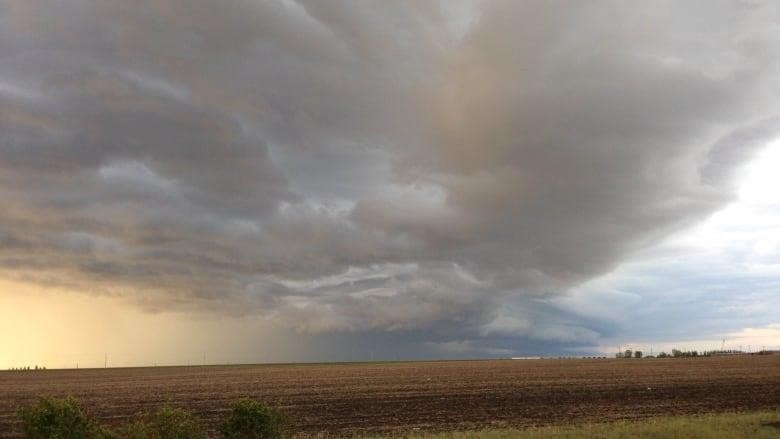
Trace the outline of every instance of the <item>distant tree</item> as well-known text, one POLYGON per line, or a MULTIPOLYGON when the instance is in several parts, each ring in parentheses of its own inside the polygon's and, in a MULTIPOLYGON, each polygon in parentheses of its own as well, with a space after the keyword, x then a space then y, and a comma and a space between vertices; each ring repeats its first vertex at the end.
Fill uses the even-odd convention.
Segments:
POLYGON ((669 357, 669 355, 663 351, 658 354, 657 358, 665 358, 669 357))
POLYGON ((672 357, 679 358, 679 357, 683 357, 683 352, 677 349, 672 349, 672 357))
POLYGON ((622 352, 618 352, 615 354, 615 358, 623 358, 624 354, 622 352))
POLYGON ((642 358, 643 356, 643 352, 641 351, 635 351, 634 354, 634 358, 642 358))

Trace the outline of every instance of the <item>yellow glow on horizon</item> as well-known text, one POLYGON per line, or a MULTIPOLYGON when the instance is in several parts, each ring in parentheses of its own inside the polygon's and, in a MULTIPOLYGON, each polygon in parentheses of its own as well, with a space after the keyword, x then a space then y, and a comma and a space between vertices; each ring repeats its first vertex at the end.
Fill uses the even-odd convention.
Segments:
MULTIPOLYGON (((0 355, 0 368, 41 365, 54 366, 51 362, 58 358, 62 361, 69 356, 68 350, 73 343, 73 326, 76 322, 72 322, 72 303, 66 303, 56 294, 49 293, 37 287, 15 282, 0 280, 0 355)), ((86 317, 81 313, 78 326, 89 324, 81 318, 86 317)))
POLYGON ((87 295, 42 288, 17 282, 0 280, 0 338, 0 367, 6 368, 11 367, 42 365, 49 367, 75 367, 77 363, 82 367, 94 367, 103 366, 104 355, 117 347, 110 345, 126 338, 129 324, 137 329, 142 329, 133 324, 135 314, 114 300, 87 295))
MULTIPOLYGON (((51 368, 103 367, 106 353, 109 366, 129 366, 183 364, 201 364, 205 353, 209 363, 221 362, 262 361, 263 357, 257 357, 259 349, 249 350, 244 343, 248 340, 262 339, 267 330, 261 319, 248 317, 240 318, 202 313, 148 313, 120 298, 104 297, 46 288, 0 279, 0 369, 37 365, 51 368)), ((284 349, 276 349, 278 353, 285 354, 284 349)))

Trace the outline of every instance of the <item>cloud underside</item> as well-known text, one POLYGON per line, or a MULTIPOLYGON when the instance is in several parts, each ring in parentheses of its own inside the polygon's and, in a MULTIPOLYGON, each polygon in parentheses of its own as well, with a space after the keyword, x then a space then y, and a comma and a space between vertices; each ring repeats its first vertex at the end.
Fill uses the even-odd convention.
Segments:
POLYGON ((7 278, 125 297, 150 311, 208 309, 218 312, 262 314, 279 325, 307 332, 396 332, 428 334, 431 341, 458 349, 470 347, 463 339, 526 337, 535 341, 595 342, 599 332, 573 324, 543 302, 604 273, 668 234, 700 221, 732 200, 740 166, 778 133, 777 9, 774 4, 651 4, 496 2, 456 5, 451 2, 331 2, 171 1, 35 2, 7 0, 0 3, 0 270, 7 278))

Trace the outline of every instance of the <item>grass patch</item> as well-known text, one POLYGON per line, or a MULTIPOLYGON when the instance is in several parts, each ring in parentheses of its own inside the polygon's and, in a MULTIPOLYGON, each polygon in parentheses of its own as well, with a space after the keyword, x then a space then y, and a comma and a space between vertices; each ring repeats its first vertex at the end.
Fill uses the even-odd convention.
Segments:
POLYGON ((522 429, 492 430, 411 435, 411 437, 429 439, 523 439, 570 438, 628 439, 641 438, 731 439, 752 438, 759 439, 780 438, 780 411, 718 414, 709 415, 660 417, 642 421, 621 422, 564 427, 545 427, 522 429))

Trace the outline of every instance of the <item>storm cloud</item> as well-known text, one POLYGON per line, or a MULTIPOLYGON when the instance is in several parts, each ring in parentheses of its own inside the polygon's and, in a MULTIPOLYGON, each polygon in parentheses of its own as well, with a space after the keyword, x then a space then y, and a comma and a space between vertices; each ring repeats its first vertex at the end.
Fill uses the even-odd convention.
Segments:
POLYGON ((584 323, 544 303, 604 273, 669 235, 703 220, 734 198, 739 168, 780 133, 778 61, 780 11, 774 2, 514 2, 220 1, 1 1, 0 17, 0 276, 127 298, 148 311, 188 309, 263 316, 276 325, 308 333, 399 333, 448 349, 470 349, 475 340, 490 338, 496 353, 516 337, 575 346, 595 343, 610 327, 584 323))

